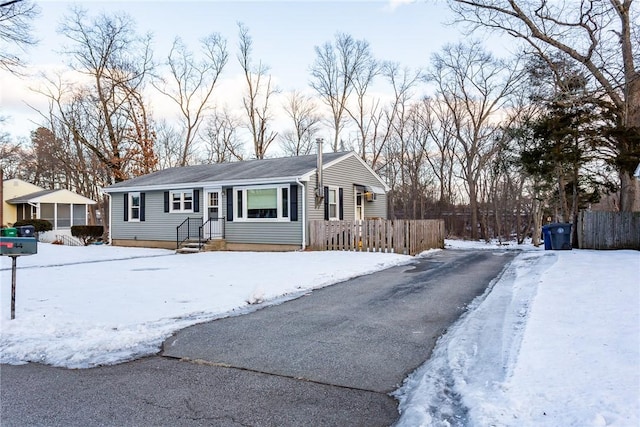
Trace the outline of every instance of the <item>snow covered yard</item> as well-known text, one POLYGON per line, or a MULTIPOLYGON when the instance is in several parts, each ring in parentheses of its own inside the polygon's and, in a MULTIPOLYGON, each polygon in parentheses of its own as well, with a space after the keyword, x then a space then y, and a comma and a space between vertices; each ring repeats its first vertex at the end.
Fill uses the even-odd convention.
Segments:
POLYGON ((16 320, 10 320, 10 258, 1 256, 0 323, 0 362, 13 364, 36 362, 71 368, 81 368, 117 363, 158 352, 162 342, 175 331, 196 323, 254 309, 262 302, 274 303, 301 295, 314 289, 410 261, 411 257, 402 255, 337 252, 296 252, 280 253, 214 252, 180 255, 168 250, 102 246, 70 247, 39 243, 37 255, 18 257, 16 309, 16 320))
MULTIPOLYGON (((527 245, 488 292, 474 301, 467 312, 440 340, 431 359, 410 376, 394 395, 400 400, 401 426, 475 425, 480 426, 640 426, 640 251, 544 251, 527 245)), ((0 362, 15 364, 34 362, 74 368, 117 363, 157 352, 163 340, 175 331, 195 323, 254 309, 261 303, 273 304, 352 277, 412 261, 410 256, 337 252, 254 253, 218 252, 176 256, 173 251, 102 246, 70 247, 39 244, 37 255, 18 258, 17 303, 16 320, 10 320, 10 258, 0 257, 0 362)), ((447 241, 448 249, 514 249, 514 245, 494 245, 447 241)))
POLYGON ((410 376, 394 395, 399 399, 402 416, 398 426, 606 426, 639 426, 640 419, 640 251, 600 251, 574 250, 524 252, 515 259, 489 292, 476 300, 465 315, 439 341, 431 359, 410 376))

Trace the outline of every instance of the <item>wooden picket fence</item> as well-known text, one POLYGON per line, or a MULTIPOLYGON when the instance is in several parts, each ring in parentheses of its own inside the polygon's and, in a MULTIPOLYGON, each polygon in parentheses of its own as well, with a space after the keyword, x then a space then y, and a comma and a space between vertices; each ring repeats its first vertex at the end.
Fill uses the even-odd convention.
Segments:
POLYGON ((610 212, 588 211, 581 211, 578 216, 577 230, 578 246, 581 249, 633 249, 640 250, 640 212, 610 212))
POLYGON ((349 221, 327 221, 317 220, 309 222, 309 250, 334 250, 384 252, 413 255, 429 249, 444 248, 444 238, 445 232, 443 220, 377 220, 349 221))

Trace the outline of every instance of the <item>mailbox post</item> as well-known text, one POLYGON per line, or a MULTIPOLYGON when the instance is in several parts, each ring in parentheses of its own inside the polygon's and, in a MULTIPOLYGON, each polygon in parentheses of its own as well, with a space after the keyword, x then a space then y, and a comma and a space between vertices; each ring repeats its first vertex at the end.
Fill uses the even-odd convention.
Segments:
POLYGON ((8 256, 12 259, 11 300, 11 320, 15 319, 15 306, 16 284, 17 256, 32 255, 37 253, 37 241, 34 236, 34 230, 32 226, 25 226, 17 229, 17 238, 13 228, 10 233, 5 231, 8 229, 0 229, 0 256, 8 256))

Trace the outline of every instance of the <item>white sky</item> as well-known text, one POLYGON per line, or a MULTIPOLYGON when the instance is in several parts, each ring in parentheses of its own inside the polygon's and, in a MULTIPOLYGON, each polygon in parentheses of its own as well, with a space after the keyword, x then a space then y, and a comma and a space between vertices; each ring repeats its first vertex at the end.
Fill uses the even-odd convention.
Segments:
MULTIPOLYGON (((430 55, 447 43, 461 41, 463 37, 458 28, 445 25, 452 18, 444 0, 412 1, 408 0, 370 1, 266 1, 137 1, 78 1, 93 16, 101 12, 123 11, 133 17, 140 33, 151 32, 154 36, 154 57, 157 62, 164 59, 175 36, 181 36, 190 48, 195 50, 198 39, 212 32, 218 32, 228 40, 230 59, 223 73, 224 81, 220 88, 236 86, 240 70, 236 60, 237 22, 242 22, 247 26, 254 41, 254 58, 269 66, 276 83, 282 91, 309 90, 309 69, 315 58, 314 47, 333 40, 336 32, 345 32, 357 39, 365 39, 370 43, 373 53, 378 59, 391 60, 413 69, 422 68, 428 64, 430 55)), ((46 1, 38 2, 42 12, 35 23, 35 36, 41 41, 37 47, 29 49, 23 58, 30 64, 30 77, 20 78, 0 71, 0 114, 10 118, 5 124, 7 130, 16 137, 27 137, 36 126, 30 121, 41 119, 27 104, 46 110, 46 99, 28 89, 38 85, 37 72, 60 67, 65 63, 61 50, 66 40, 55 32, 63 16, 74 2, 46 1)), ((154 99, 152 105, 155 115, 163 115, 167 100, 154 99)), ((240 98, 242 90, 224 90, 218 94, 219 98, 240 98)), ((494 37, 490 41, 492 50, 501 50, 507 47, 494 37)), ((225 103, 234 103, 234 99, 224 99, 225 103)))
MULTIPOLYGON (((400 401, 401 426, 442 426, 459 415, 466 415, 470 426, 636 426, 640 424, 640 255, 639 251, 545 251, 527 244, 510 246, 446 240, 446 248, 494 250, 494 256, 503 256, 505 250, 522 250, 484 294, 473 301, 466 312, 439 341, 429 361, 410 375, 394 396, 400 401), (459 407, 467 408, 467 414, 460 414, 459 407)), ((282 253, 212 252, 181 256, 168 250, 101 246, 69 247, 39 243, 37 255, 18 257, 16 319, 9 320, 10 258, 0 256, 0 363, 20 364, 30 362, 77 368, 118 363, 158 352, 163 341, 178 329, 214 318, 255 309, 258 302, 277 303, 352 277, 412 261, 412 257, 392 254, 347 252, 286 252, 282 253), (225 268, 211 270, 210 266, 223 264, 225 268)), ((419 256, 430 257, 430 250, 419 256)))

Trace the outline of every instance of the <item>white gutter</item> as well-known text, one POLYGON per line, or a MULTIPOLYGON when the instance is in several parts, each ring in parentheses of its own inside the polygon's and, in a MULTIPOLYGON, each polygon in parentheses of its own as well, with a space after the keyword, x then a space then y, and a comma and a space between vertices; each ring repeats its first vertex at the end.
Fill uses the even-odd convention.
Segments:
POLYGON ((303 183, 296 177, 296 183, 302 186, 302 223, 303 221, 302 230, 302 250, 304 251, 306 248, 306 228, 307 224, 306 217, 306 189, 303 183))
POLYGON ((134 186, 111 188, 102 188, 101 190, 106 193, 134 192, 138 191, 142 192, 160 190, 166 191, 195 188, 216 187, 234 187, 241 186, 279 184, 289 183, 301 177, 297 176, 291 176, 289 177, 266 178, 254 179, 242 179, 218 181, 213 181, 191 182, 175 184, 132 185, 134 186))

